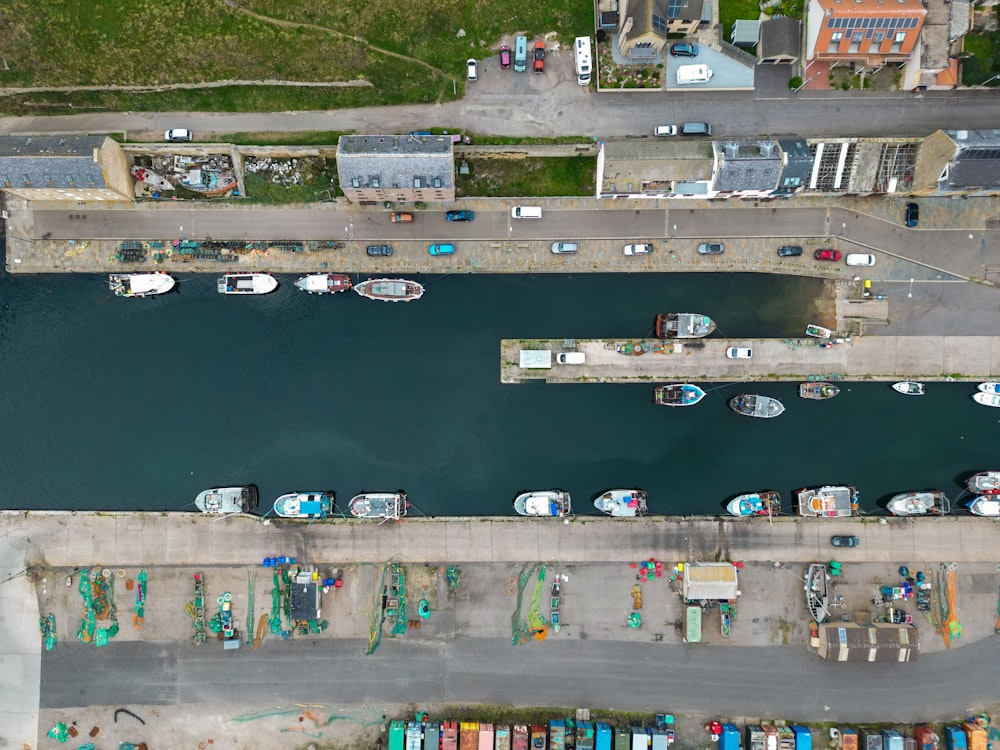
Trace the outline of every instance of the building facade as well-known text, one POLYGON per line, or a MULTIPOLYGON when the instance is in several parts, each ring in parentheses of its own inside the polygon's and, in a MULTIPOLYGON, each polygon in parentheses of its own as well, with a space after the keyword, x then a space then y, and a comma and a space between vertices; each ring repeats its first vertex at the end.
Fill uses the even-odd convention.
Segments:
POLYGON ((360 204, 384 202, 443 202, 455 200, 453 140, 451 136, 356 135, 341 137, 338 142, 337 163, 340 186, 347 200, 360 204))

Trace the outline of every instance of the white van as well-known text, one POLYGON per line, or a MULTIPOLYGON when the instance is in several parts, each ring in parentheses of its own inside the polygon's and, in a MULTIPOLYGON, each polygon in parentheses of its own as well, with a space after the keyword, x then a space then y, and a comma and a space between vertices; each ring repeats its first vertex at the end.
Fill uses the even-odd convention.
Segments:
POLYGON ((557 353, 556 360, 558 364, 585 364, 585 352, 562 352, 564 353, 557 353))
POLYGON ((871 266, 875 265, 875 256, 871 254, 848 254, 846 257, 846 264, 850 266, 871 266))
POLYGON ((678 85, 706 83, 713 77, 714 73, 706 64, 696 64, 694 65, 683 65, 678 67, 676 76, 678 85))
POLYGON ((511 213, 512 218, 519 219, 540 219, 542 216, 542 211, 541 207, 533 206, 516 206, 512 208, 511 213))

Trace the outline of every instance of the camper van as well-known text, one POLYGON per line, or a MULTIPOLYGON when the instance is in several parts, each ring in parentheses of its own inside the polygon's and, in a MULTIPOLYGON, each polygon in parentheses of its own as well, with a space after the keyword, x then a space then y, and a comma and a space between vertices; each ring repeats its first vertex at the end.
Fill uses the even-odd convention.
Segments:
POLYGON ((515 72, 525 72, 527 60, 527 40, 525 36, 517 36, 515 40, 514 65, 515 72))
POLYGON ((707 83, 714 75, 712 70, 706 64, 696 64, 694 65, 683 65, 677 68, 677 81, 678 85, 707 83))

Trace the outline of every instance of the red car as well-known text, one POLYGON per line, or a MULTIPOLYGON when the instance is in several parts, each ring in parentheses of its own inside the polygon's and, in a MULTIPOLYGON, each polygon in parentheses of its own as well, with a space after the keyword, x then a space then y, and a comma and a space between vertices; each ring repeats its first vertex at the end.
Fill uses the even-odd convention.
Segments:
POLYGON ((538 73, 544 73, 545 49, 545 42, 540 40, 535 42, 533 56, 533 72, 538 73))
POLYGON ((840 261, 842 256, 840 251, 833 249, 817 249, 814 254, 814 258, 817 260, 840 261))
POLYGON ((511 52, 509 47, 505 45, 501 47, 499 52, 500 56, 500 65, 501 69, 509 69, 511 66, 511 52))

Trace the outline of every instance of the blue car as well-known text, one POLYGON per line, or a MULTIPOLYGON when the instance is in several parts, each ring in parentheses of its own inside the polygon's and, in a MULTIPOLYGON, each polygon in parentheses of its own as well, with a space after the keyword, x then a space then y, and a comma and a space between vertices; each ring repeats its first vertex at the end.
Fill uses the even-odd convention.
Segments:
POLYGON ((452 210, 446 212, 446 219, 449 221, 472 221, 474 218, 474 212, 467 210, 452 210))
POLYGON ((445 255, 450 255, 454 253, 454 244, 433 244, 429 246, 429 252, 432 256, 445 255))

